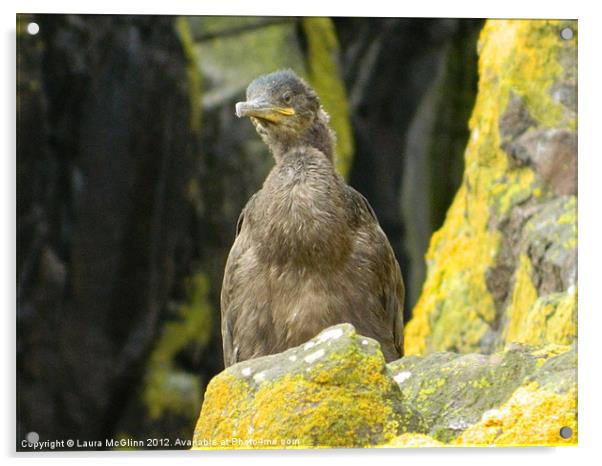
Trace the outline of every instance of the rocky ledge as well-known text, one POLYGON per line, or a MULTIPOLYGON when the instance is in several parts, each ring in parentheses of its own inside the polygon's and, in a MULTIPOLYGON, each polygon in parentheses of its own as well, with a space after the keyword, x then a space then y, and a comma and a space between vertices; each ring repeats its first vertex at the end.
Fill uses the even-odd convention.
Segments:
POLYGON ((477 445, 544 445, 577 444, 576 346, 548 345, 541 346, 511 345, 502 351, 489 355, 443 352, 420 356, 411 356, 386 364, 377 342, 357 334, 352 325, 342 324, 327 329, 305 344, 282 353, 240 363, 228 368, 210 382, 194 434, 194 448, 399 447, 477 445), (562 438, 560 430, 567 427, 573 432, 569 438, 562 438))

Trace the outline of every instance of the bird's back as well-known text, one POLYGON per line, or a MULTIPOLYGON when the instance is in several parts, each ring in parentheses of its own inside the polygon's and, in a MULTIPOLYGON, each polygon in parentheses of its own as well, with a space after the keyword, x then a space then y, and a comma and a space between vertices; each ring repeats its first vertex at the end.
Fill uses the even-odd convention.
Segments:
POLYGON ((398 265, 388 241, 365 198, 346 184, 334 170, 331 162, 314 148, 297 149, 271 171, 261 191, 255 194, 241 214, 236 238, 227 262, 222 290, 222 330, 226 366, 247 359, 283 351, 310 339, 326 327, 344 322, 352 323, 359 333, 379 341, 388 361, 402 356, 402 321, 403 285, 398 265))

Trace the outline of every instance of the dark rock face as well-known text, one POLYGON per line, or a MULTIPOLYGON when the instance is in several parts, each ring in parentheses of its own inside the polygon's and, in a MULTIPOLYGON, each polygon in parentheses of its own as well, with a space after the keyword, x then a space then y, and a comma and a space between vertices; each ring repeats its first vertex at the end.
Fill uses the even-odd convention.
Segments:
POLYGON ((33 429, 43 438, 101 438, 112 434, 143 375, 146 361, 177 277, 187 272, 181 268, 191 249, 185 234, 191 211, 187 192, 196 164, 198 142, 190 128, 190 104, 185 56, 172 18, 40 15, 34 17, 42 33, 34 37, 24 34, 25 17, 21 17, 19 44, 20 99, 18 109, 18 336, 18 439, 33 429))
POLYGON ((343 71, 349 95, 356 149, 349 179, 351 185, 367 197, 374 209, 402 267, 407 289, 405 320, 410 320, 412 308, 418 298, 425 274, 424 257, 431 234, 439 228, 462 178, 462 157, 468 138, 467 121, 473 108, 477 83, 477 40, 482 20, 388 18, 384 19, 340 18, 334 21, 340 36, 343 71))

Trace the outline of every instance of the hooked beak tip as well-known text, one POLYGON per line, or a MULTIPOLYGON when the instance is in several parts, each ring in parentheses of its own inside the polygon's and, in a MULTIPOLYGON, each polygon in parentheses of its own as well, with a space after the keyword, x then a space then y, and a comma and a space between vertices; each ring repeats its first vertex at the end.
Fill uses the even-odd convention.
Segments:
POLYGON ((246 113, 245 110, 245 102, 237 102, 235 106, 235 113, 238 118, 240 118, 244 117, 246 113))

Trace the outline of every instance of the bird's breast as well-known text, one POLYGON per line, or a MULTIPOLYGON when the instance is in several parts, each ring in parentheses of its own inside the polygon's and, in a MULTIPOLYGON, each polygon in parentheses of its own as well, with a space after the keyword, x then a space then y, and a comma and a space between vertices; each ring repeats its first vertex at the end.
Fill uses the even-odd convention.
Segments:
POLYGON ((281 267, 276 265, 271 265, 268 282, 271 290, 270 303, 272 320, 279 323, 273 334, 279 343, 279 350, 298 345, 312 338, 325 328, 340 322, 346 321, 343 311, 349 308, 346 299, 353 297, 344 279, 345 275, 342 270, 335 272, 318 271, 306 268, 281 267))
POLYGON ((316 266, 325 267, 341 259, 349 252, 351 231, 342 205, 333 189, 309 179, 285 184, 278 189, 271 192, 262 209, 262 215, 256 219, 255 232, 258 251, 267 262, 281 264, 289 263, 307 267, 316 266))

